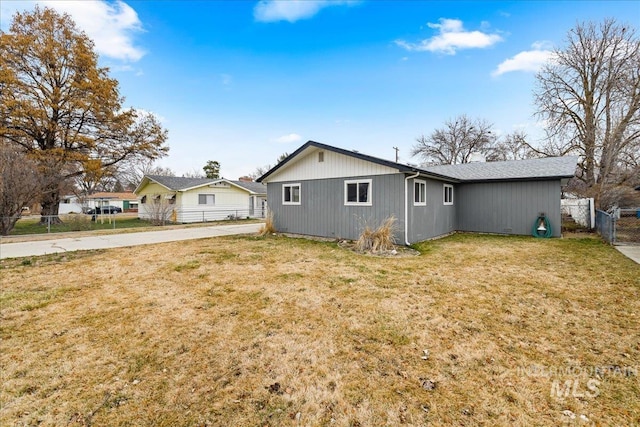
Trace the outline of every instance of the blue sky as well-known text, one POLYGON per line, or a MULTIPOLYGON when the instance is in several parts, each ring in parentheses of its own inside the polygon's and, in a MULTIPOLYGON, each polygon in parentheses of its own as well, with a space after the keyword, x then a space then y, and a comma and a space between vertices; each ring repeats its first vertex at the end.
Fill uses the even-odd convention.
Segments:
POLYGON ((535 121, 532 95, 536 71, 555 46, 562 46, 568 30, 580 21, 600 21, 611 16, 640 30, 640 1, 526 1, 510 2, 332 1, 25 1, 1 0, 0 9, 1 27, 6 31, 13 12, 33 8, 36 2, 70 14, 95 42, 103 65, 110 67, 112 76, 118 79, 125 104, 157 114, 169 132, 170 155, 158 163, 180 174, 202 169, 207 160, 219 160, 223 177, 236 179, 312 140, 390 159, 395 157, 394 145, 400 149, 400 161, 418 163, 408 155, 416 138, 443 125, 444 121, 462 114, 491 121, 499 134, 523 129, 534 143, 542 137, 541 124, 535 121))

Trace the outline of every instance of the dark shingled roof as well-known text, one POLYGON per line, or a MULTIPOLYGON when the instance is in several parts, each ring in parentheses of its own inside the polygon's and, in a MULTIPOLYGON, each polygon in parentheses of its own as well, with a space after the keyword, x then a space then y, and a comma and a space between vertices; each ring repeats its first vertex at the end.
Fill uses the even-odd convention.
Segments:
POLYGON ((314 141, 309 141, 303 145, 263 175, 257 179, 258 182, 262 182, 272 174, 281 168, 286 167, 287 164, 299 154, 309 147, 315 147, 320 149, 327 150, 359 159, 396 169, 400 172, 414 173, 419 171, 438 179, 447 179, 448 177, 434 173, 427 172, 418 168, 415 166, 398 163, 388 160, 360 153, 356 151, 352 151, 328 145, 314 141))
POLYGON ((573 156, 555 157, 510 161, 468 163, 464 164, 423 167, 426 171, 443 175, 463 181, 521 180, 536 179, 569 178, 574 176, 578 158, 573 156))
POLYGON ((202 178, 192 178, 168 176, 148 175, 146 177, 168 188, 173 191, 179 191, 187 189, 210 184, 221 181, 229 182, 245 189, 251 193, 260 194, 266 194, 266 186, 261 183, 230 180, 222 178, 218 179, 202 178))
POLYGON ((228 181, 231 182, 237 185, 246 189, 252 193, 259 194, 265 194, 267 193, 267 189, 265 184, 260 183, 256 182, 238 181, 232 181, 228 181))
POLYGON ((578 158, 573 156, 534 159, 513 161, 489 162, 471 163, 456 165, 447 165, 424 167, 417 167, 399 163, 331 146, 313 141, 308 141, 285 159, 256 180, 261 182, 279 169, 285 167, 294 158, 310 146, 332 151, 352 157, 394 168, 400 172, 411 173, 419 172, 426 176, 452 182, 498 181, 499 180, 523 180, 546 179, 569 178, 574 176, 578 158))

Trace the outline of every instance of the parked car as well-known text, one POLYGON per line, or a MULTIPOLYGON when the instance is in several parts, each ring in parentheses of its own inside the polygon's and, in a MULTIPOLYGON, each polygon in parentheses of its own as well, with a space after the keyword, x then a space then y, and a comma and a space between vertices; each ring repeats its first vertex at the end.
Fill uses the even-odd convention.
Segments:
POLYGON ((102 213, 110 214, 117 213, 121 213, 122 211, 123 210, 119 207, 115 206, 105 206, 98 208, 100 209, 102 213))
POLYGON ((122 211, 123 210, 119 207, 115 206, 101 206, 103 207, 99 207, 92 209, 90 209, 86 210, 86 214, 92 215, 99 214, 110 214, 121 213, 122 211))

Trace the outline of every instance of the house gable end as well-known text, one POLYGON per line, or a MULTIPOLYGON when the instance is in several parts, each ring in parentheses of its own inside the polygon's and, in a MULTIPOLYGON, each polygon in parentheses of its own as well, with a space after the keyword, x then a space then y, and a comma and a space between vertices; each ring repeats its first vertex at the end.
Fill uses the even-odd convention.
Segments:
POLYGON ((385 164, 379 161, 373 161, 358 153, 351 153, 344 150, 335 150, 334 147, 324 146, 320 144, 306 144, 303 150, 299 150, 287 159, 287 163, 279 168, 274 168, 260 179, 267 182, 284 182, 292 180, 306 180, 362 176, 369 176, 393 174, 401 172, 398 167, 393 167, 391 162, 385 164))

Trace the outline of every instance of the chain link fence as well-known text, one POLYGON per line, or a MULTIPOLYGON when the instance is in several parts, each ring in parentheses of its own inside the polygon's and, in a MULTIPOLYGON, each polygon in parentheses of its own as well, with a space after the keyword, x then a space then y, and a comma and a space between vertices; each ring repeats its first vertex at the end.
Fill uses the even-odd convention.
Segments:
POLYGON ((186 223, 201 223, 225 221, 235 221, 249 219, 264 218, 266 214, 266 209, 221 209, 213 211, 200 211, 180 212, 180 216, 170 210, 161 221, 154 221, 150 218, 138 218, 138 213, 61 214, 53 216, 45 216, 35 215, 23 216, 19 218, 9 236, 33 234, 58 233, 114 229, 135 228, 186 223))
POLYGON ((613 215, 601 210, 596 210, 596 216, 595 227, 598 234, 606 241, 611 244, 615 243, 615 223, 613 215))
POLYGON ((615 209, 610 213, 599 210, 596 210, 596 229, 603 239, 611 244, 622 245, 627 244, 640 245, 640 208, 630 208, 620 209, 615 209))
POLYGON ((615 227, 614 240, 613 244, 633 244, 637 245, 640 244, 640 207, 636 208, 626 209, 616 209, 613 214, 615 227))
POLYGON ((47 216, 45 215, 35 215, 21 216, 16 222, 9 235, 18 235, 86 231, 135 227, 148 226, 148 223, 139 221, 136 214, 109 213, 99 214, 93 214, 72 213, 47 216))

